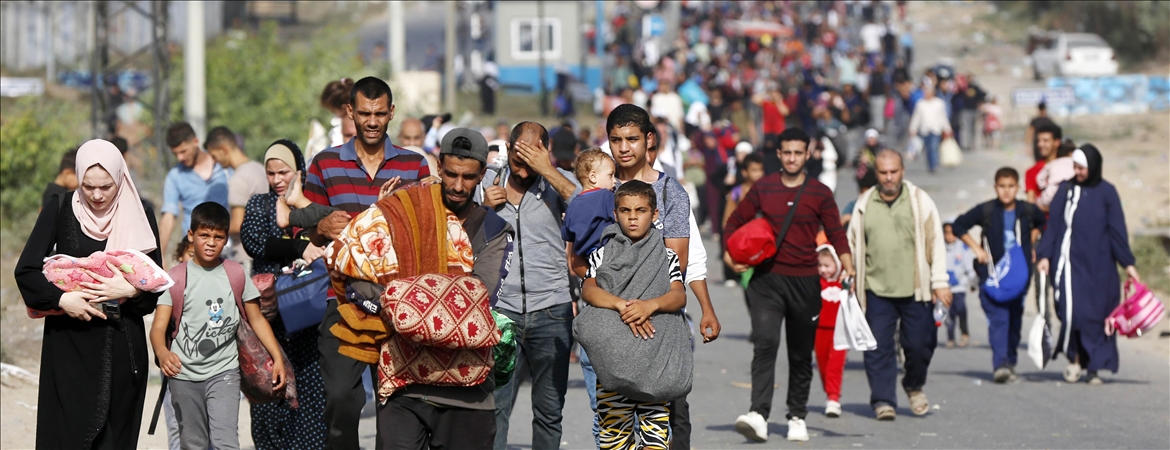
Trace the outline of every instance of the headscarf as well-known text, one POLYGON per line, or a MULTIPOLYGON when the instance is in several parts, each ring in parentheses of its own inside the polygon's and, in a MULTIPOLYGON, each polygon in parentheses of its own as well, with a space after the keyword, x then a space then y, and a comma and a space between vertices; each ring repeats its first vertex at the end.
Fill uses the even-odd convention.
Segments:
MULTIPOLYGON (((266 164, 268 160, 275 159, 283 162, 295 170, 300 172, 300 181, 303 187, 307 175, 306 172, 306 167, 303 154, 297 145, 289 140, 282 139, 274 142, 269 146, 264 156, 263 162, 266 164)), ((270 185, 270 191, 272 190, 270 185)))
POLYGON ((84 183, 85 172, 96 165, 102 167, 113 179, 117 190, 108 209, 104 211, 94 211, 80 191, 73 196, 72 209, 85 235, 98 241, 106 240, 106 250, 136 250, 147 253, 157 249, 156 234, 151 228, 136 187, 131 178, 121 153, 115 145, 105 140, 95 139, 87 142, 78 149, 76 157, 75 170, 84 183))
POLYGON ((1074 177, 1074 183, 1079 185, 1092 187, 1098 185, 1102 180, 1102 157, 1098 149, 1091 144, 1085 144, 1073 152, 1072 157, 1074 164, 1082 165, 1088 169, 1088 176, 1084 182, 1077 182, 1074 177))

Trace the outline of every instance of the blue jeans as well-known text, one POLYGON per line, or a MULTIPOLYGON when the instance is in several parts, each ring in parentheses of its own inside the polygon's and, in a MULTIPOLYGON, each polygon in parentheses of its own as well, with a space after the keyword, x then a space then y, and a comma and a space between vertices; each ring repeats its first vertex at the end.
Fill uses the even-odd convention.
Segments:
POLYGON ((952 304, 949 310, 949 316, 945 322, 948 341, 955 341, 955 335, 954 333, 956 324, 958 324, 962 335, 969 335, 967 323, 967 308, 965 298, 967 293, 963 292, 953 292, 952 304))
POLYGON ((913 297, 899 298, 880 297, 869 291, 867 295, 866 319, 877 342, 877 348, 863 353, 867 378, 871 389, 871 406, 887 405, 897 407, 896 385, 898 370, 894 340, 895 330, 900 322, 900 341, 905 357, 902 385, 907 392, 920 391, 925 384, 928 368, 937 344, 937 330, 934 323, 932 303, 916 301, 913 297))
POLYGON ((593 417, 592 430, 596 445, 600 449, 600 427, 599 418, 597 414, 597 375, 583 347, 578 347, 579 362, 583 372, 585 386, 590 402, 591 409, 594 413, 593 417))
MULTIPOLYGON (((533 378, 532 391, 533 420, 532 425, 532 450, 556 449, 560 447, 562 432, 562 415, 567 387, 569 357, 572 343, 572 326, 573 312, 571 303, 567 302, 552 307, 523 314, 505 310, 497 310, 516 322, 519 347, 516 364, 527 366, 533 378)), ((510 417, 520 382, 515 380, 495 391, 496 423, 495 450, 505 450, 507 443, 510 417)))
POLYGON ((1018 361, 1018 348, 1020 344, 1022 319, 1024 307, 1023 297, 1006 302, 997 302, 982 292, 980 292, 980 300, 988 322, 988 339, 992 352, 992 365, 993 369, 1005 366, 1015 366, 1018 361))
POLYGON ((923 139, 923 147, 929 171, 933 173, 939 165, 939 147, 941 143, 941 135, 937 134, 927 134, 919 136, 923 139))

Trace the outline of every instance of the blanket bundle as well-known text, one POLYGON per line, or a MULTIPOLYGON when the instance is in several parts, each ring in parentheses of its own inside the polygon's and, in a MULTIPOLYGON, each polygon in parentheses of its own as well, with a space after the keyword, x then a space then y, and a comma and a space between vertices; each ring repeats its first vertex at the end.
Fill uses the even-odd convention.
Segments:
MULTIPOLYGON (((400 188, 353 219, 331 245, 327 265, 349 278, 367 281, 395 289, 391 296, 383 295, 381 317, 368 313, 342 296, 338 297, 338 309, 342 319, 330 329, 341 342, 340 353, 366 363, 379 365, 379 398, 385 399, 396 390, 411 383, 470 385, 481 383, 491 370, 491 346, 498 342, 499 332, 490 314, 487 290, 479 280, 469 277, 474 263, 470 240, 456 216, 443 205, 440 185, 400 188), (424 341, 431 344, 447 342, 446 347, 421 345, 424 341), (395 322, 394 311, 404 314, 402 321, 395 322), (484 347, 480 349, 466 349, 467 345, 484 347), (400 301, 408 296, 411 300, 404 304, 400 301), (435 325, 436 318, 447 324, 435 325)), ((333 278, 334 292, 345 292, 345 278, 333 278)))
MULTIPOLYGON (((95 252, 89 256, 81 258, 60 254, 46 258, 42 269, 46 279, 65 292, 75 292, 83 289, 82 283, 96 283, 90 273, 109 278, 119 274, 132 285, 143 291, 156 293, 166 291, 175 283, 168 274, 146 255, 136 250, 111 250, 95 252), (117 270, 111 270, 107 264, 112 264, 117 270)), ((36 319, 65 313, 59 309, 43 311, 25 308, 29 317, 36 319)))
MULTIPOLYGON (((651 319, 656 331, 654 339, 644 340, 634 335, 623 321, 618 311, 585 304, 573 323, 573 336, 588 353, 600 385, 637 401, 650 402, 670 401, 687 395, 691 389, 693 378, 693 354, 690 331, 681 311, 655 313, 651 319)), ((653 229, 637 243, 622 234, 619 224, 611 224, 603 231, 602 241, 607 243, 601 248, 601 266, 595 268, 598 287, 622 299, 653 299, 669 293, 671 287, 668 251, 658 230, 653 229)))
POLYGON ((473 386, 483 383, 490 374, 494 363, 493 347, 500 342, 501 334, 490 311, 487 288, 479 279, 469 276, 445 274, 425 274, 392 281, 381 297, 383 306, 381 314, 386 323, 391 324, 394 331, 383 344, 378 370, 379 376, 378 399, 386 399, 397 390, 410 384, 458 386, 473 386))

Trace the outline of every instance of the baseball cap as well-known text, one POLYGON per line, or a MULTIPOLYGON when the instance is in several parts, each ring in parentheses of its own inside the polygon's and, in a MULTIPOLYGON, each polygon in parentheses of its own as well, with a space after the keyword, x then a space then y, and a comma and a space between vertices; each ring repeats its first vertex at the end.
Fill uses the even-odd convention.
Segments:
POLYGON ((865 138, 876 138, 880 137, 880 133, 875 129, 873 128, 869 128, 865 133, 865 138))
POLYGON ((485 164, 487 163, 488 145, 486 139, 477 131, 466 128, 456 128, 449 131, 443 136, 440 147, 441 148, 440 155, 450 154, 462 157, 474 159, 485 164))

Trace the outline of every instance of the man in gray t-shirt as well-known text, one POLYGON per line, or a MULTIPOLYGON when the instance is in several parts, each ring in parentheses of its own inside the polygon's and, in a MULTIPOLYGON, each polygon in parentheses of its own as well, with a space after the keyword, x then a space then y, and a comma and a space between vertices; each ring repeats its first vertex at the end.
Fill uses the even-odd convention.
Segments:
POLYGON ((245 206, 252 196, 269 192, 269 188, 264 165, 249 159, 239 146, 234 133, 226 127, 220 126, 214 128, 209 132, 204 145, 209 155, 221 166, 231 170, 228 180, 228 205, 231 216, 229 231, 230 246, 227 251, 229 258, 244 265, 247 273, 251 272, 251 259, 244 249, 239 235, 245 212, 245 206))

